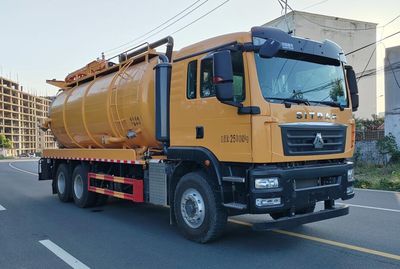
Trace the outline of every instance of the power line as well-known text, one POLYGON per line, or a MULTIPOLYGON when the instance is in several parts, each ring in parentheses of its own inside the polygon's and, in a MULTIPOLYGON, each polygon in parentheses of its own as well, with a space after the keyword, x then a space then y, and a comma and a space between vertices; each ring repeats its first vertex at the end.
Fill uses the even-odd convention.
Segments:
MULTIPOLYGON (((361 71, 361 75, 358 77, 357 82, 363 77, 364 73, 366 70, 372 58, 376 51, 376 47, 375 45, 374 49, 371 54, 362 72, 361 71)), ((389 21, 389 22, 382 26, 383 30, 382 28, 382 34, 383 36, 384 28, 387 26, 392 23, 397 19, 400 17, 400 15, 397 16, 393 19, 389 21)))
POLYGON ((152 34, 151 35, 144 38, 137 42, 136 45, 141 43, 146 40, 154 36, 168 28, 184 18, 206 3, 209 0, 206 0, 198 6, 187 13, 181 17, 167 25, 156 32, 152 34))
POLYGON ((400 33, 400 31, 399 31, 397 32, 396 32, 379 40, 368 44, 357 49, 345 54, 346 56, 354 53, 364 49, 368 47, 383 41, 400 33))
POLYGON ((366 70, 362 76, 361 75, 360 73, 357 73, 357 78, 361 78, 371 76, 377 75, 378 73, 385 72, 391 70, 395 71, 400 70, 400 61, 392 63, 390 65, 388 64, 383 67, 379 69, 373 68, 366 70))
POLYGON ((206 13, 190 23, 182 27, 170 34, 171 35, 172 35, 183 30, 189 26, 200 20, 211 13, 218 9, 230 1, 231 0, 226 0, 226 1, 222 3, 213 9, 206 13))
MULTIPOLYGON (((360 31, 375 30, 378 28, 380 28, 384 26, 377 27, 359 28, 361 29, 351 28, 341 28, 329 26, 324 25, 316 22, 308 18, 302 14, 298 12, 297 14, 299 15, 311 23, 312 23, 321 27, 328 28, 326 29, 331 29, 341 31, 360 31)), ((295 13, 296 13, 296 11, 292 11, 295 13)))
POLYGON ((324 1, 320 1, 316 3, 312 4, 301 9, 301 10, 305 10, 316 6, 324 3, 330 0, 322 0, 324 1))
MULTIPOLYGON (((391 63, 390 58, 388 55, 386 58, 388 62, 390 70, 391 70, 395 81, 399 89, 400 89, 400 85, 396 75, 396 73, 393 68, 391 63)), ((386 49, 385 45, 383 43, 383 45, 385 48, 386 49)))
MULTIPOLYGON (((155 31, 174 19, 188 10, 202 0, 197 0, 187 7, 172 17, 162 23, 149 31, 141 35, 130 41, 118 46, 108 50, 104 51, 104 53, 111 52, 133 43, 134 42, 142 38, 155 31)), ((198 6, 196 7, 188 13, 183 16, 179 19, 174 22, 175 23, 179 21, 181 19, 185 17, 200 7, 207 2, 209 1, 207 0, 206 1, 202 3, 198 6)))
POLYGON ((384 25, 382 26, 385 27, 395 21, 399 18, 400 18, 400 15, 397 16, 393 19, 384 25))
MULTIPOLYGON (((299 12, 298 12, 295 10, 288 4, 283 1, 285 0, 277 0, 284 4, 286 4, 289 9, 295 14, 297 13, 299 15, 309 22, 319 26, 322 27, 335 30, 342 31, 359 31, 372 30, 374 29, 383 27, 384 26, 377 27, 373 27, 361 29, 347 28, 340 28, 328 26, 321 24, 318 23, 311 20, 299 12)), ((321 3, 323 2, 322 0, 321 3)), ((316 4, 318 4, 317 2, 316 4)))
MULTIPOLYGON (((183 30, 191 25, 205 17, 219 8, 226 4, 226 3, 230 1, 231 0, 226 0, 226 1, 222 3, 206 13, 201 16, 188 24, 169 34, 170 35, 172 35, 183 30)), ((193 11, 195 10, 193 9, 188 13, 183 16, 176 21, 156 32, 151 35, 146 37, 146 39, 147 39, 157 34, 163 30, 164 30, 179 20, 186 16, 193 11)), ((194 9, 196 9, 209 0, 206 0, 206 1, 202 3, 198 6, 194 9)), ((139 41, 136 45, 140 43, 139 41)))
POLYGON ((372 58, 375 53, 376 49, 376 47, 375 47, 368 60, 362 72, 361 73, 361 74, 358 78, 357 83, 363 76, 363 75, 367 68, 372 58))

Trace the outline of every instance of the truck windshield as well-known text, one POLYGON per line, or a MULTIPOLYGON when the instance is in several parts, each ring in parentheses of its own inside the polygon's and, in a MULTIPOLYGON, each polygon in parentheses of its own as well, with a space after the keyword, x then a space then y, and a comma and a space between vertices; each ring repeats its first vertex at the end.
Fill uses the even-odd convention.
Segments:
POLYGON ((259 83, 264 97, 267 101, 276 103, 291 102, 308 105, 321 105, 343 107, 348 107, 348 101, 343 69, 339 61, 318 59, 309 60, 304 55, 280 56, 269 58, 261 58, 257 52, 255 58, 259 83))

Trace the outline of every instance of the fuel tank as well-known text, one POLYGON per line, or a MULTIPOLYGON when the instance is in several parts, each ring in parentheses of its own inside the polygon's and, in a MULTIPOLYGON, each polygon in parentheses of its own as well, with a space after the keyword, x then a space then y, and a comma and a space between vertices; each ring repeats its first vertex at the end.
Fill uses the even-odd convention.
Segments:
POLYGON ((159 147, 160 143, 156 140, 155 131, 155 106, 154 79, 154 68, 157 63, 157 57, 133 65, 122 67, 117 71, 94 79, 61 92, 53 102, 49 110, 50 128, 59 143, 65 148, 132 148, 159 147))

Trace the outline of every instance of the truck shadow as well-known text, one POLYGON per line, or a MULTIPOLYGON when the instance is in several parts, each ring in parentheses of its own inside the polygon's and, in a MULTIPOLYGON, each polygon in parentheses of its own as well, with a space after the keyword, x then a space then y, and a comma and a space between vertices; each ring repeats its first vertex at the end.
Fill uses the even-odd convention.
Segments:
POLYGON ((251 253, 263 253, 270 251, 275 251, 286 250, 289 248, 297 248, 298 244, 298 240, 272 232, 255 232, 250 227, 234 223, 228 222, 225 233, 222 238, 214 242, 209 243, 205 245, 194 243, 183 238, 179 233, 177 227, 169 224, 169 208, 142 204, 135 204, 130 202, 117 200, 112 200, 106 206, 92 208, 87 210, 88 212, 101 215, 106 218, 111 218, 120 223, 132 227, 132 237, 136 231, 144 231, 151 234, 155 237, 163 238, 164 242, 178 242, 197 248, 213 248, 221 245, 225 248, 239 250, 251 253))

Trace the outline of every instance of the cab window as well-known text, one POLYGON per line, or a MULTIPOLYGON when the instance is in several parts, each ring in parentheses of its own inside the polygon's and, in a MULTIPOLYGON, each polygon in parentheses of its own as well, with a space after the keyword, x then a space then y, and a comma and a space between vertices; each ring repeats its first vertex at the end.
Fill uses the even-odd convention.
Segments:
POLYGON ((197 60, 189 62, 187 70, 187 98, 190 99, 194 99, 196 98, 197 78, 197 60))
POLYGON ((200 95, 202 98, 211 97, 215 96, 215 87, 212 82, 213 68, 213 62, 212 58, 207 58, 201 61, 201 72, 200 79, 201 83, 200 88, 200 95))
MULTIPOLYGON (((232 59, 233 75, 234 100, 234 101, 239 102, 243 101, 245 98, 244 75, 243 57, 241 52, 231 52, 232 59)), ((212 58, 207 58, 201 61, 201 71, 200 78, 201 82, 200 89, 200 95, 202 98, 215 96, 215 87, 212 82, 213 66, 213 62, 212 58)))

